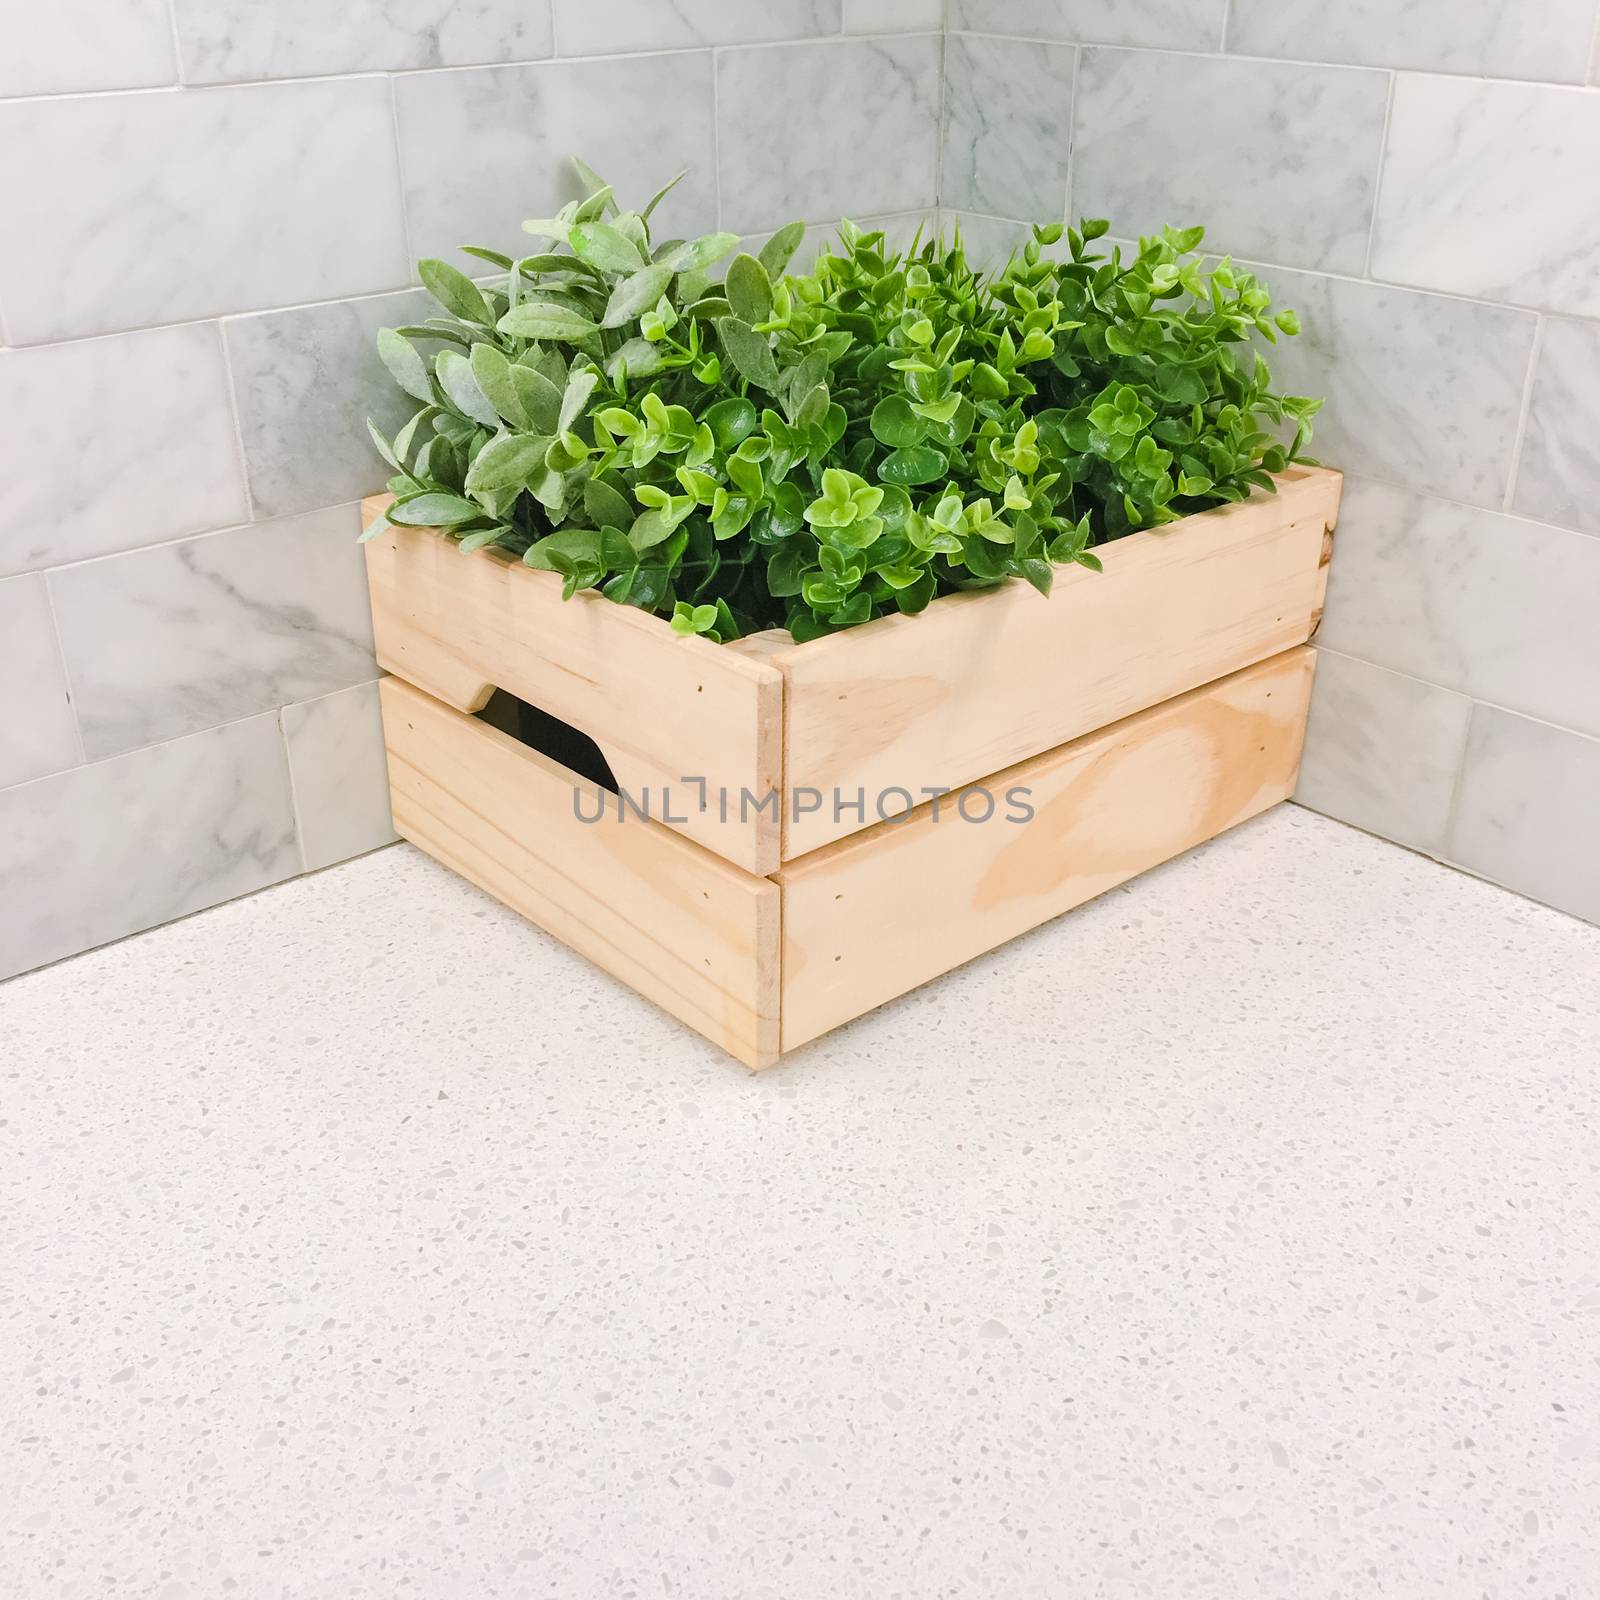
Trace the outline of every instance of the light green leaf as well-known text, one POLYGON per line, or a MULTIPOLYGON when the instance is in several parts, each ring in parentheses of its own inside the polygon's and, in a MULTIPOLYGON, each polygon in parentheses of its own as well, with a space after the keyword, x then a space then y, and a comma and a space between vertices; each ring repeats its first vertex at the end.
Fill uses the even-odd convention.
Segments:
POLYGON ((746 381, 770 392, 778 388, 779 372, 767 337, 756 333, 749 325, 734 316, 717 320, 716 326, 725 352, 746 381))
POLYGON ((542 467, 545 452, 551 442, 548 437, 535 434, 515 433, 501 435, 489 441, 479 452, 466 476, 465 487, 471 492, 522 489, 542 467))
POLYGON ((561 401, 556 432, 560 434, 568 433, 576 420, 583 414, 589 398, 599 381, 599 374, 590 367, 572 371, 561 401))
POLYGON ((520 398, 511 363, 497 347, 480 341, 471 348, 470 364, 479 388, 499 415, 517 427, 527 427, 531 421, 520 398))
POLYGON ((681 171, 657 191, 643 209, 640 214, 643 219, 648 220, 658 205, 665 197, 687 174, 687 169, 681 171))
POLYGON ((702 236, 682 244, 662 259, 662 264, 668 266, 675 272, 687 272, 700 271, 720 260, 737 247, 739 240, 736 234, 720 232, 702 236))
POLYGON ((485 513, 482 507, 471 501, 450 493, 430 492, 393 505, 388 512, 390 522, 410 526, 452 526, 483 517, 485 513))
POLYGON ((624 373, 628 379, 642 378, 660 370, 665 363, 661 346, 643 338, 631 338, 608 357, 606 363, 607 372, 614 384, 623 381, 624 373))

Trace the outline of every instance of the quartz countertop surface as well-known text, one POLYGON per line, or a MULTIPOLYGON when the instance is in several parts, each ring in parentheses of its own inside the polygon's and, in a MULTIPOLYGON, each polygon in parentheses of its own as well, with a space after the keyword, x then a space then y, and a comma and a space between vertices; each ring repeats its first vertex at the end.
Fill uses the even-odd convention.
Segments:
POLYGON ((750 1076, 680 1025, 408 846, 394 847, 0 986, 0 1594, 33 1597, 658 1600, 982 1600, 1594 1596, 1600 1557, 1600 931, 1304 811, 1285 806, 750 1076))

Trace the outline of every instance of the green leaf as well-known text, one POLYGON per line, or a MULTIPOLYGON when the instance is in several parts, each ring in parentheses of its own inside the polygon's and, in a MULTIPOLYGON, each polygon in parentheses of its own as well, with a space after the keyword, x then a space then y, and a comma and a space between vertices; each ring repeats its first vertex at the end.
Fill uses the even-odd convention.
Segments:
POLYGON ((724 283, 725 292, 735 317, 751 325, 765 322, 771 317, 773 306, 772 291, 766 270, 758 259, 748 254, 740 254, 735 257, 728 269, 724 283))
POLYGON ((687 168, 677 174, 657 191, 642 210, 640 214, 641 218, 647 221, 660 203, 666 196, 687 174, 687 168))
POLYGON ((425 360, 404 336, 394 329, 382 328, 377 333, 377 350, 386 367, 402 390, 425 403, 432 403, 434 395, 425 360))
POLYGON ((758 419, 756 407, 745 397, 731 397, 715 403, 704 413, 704 420, 710 427, 717 445, 728 451, 734 450, 756 431, 758 419))
POLYGON ((492 321, 488 306, 477 286, 457 269, 445 262, 435 259, 425 259, 418 262, 418 271, 424 286, 438 302, 454 315, 465 321, 486 326, 492 321))
POLYGON ((464 415, 491 428, 500 426, 499 414, 480 388, 469 359, 453 349, 440 352, 436 359, 435 370, 441 387, 449 400, 464 415))
POLYGON ((654 306, 666 291, 674 275, 674 269, 664 265, 650 265, 621 280, 614 289, 606 306, 601 325, 606 328, 620 327, 654 306))
POLYGON ((394 504, 388 512, 390 522, 411 526, 453 526, 483 517, 485 513, 482 506, 454 494, 430 492, 394 504))
POLYGON ((758 259, 770 279, 775 279, 783 274, 804 238, 805 225, 798 221, 791 221, 776 231, 759 250, 758 259))
POLYGON ((595 323, 565 305, 531 298, 510 309, 495 324, 500 332, 517 337, 542 340, 551 339, 571 342, 578 341, 598 331, 595 323))
POLYGON ((542 371, 519 362, 511 365, 511 378, 519 401, 533 431, 552 435, 557 432, 563 391, 542 371))
POLYGON ((895 449, 920 444, 927 434, 927 427, 923 419, 916 415, 909 400, 903 395, 893 394, 879 401, 872 411, 869 422, 872 434, 881 443, 895 449))
POLYGON ((675 273, 701 271, 719 261, 739 245, 739 238, 736 234, 719 232, 682 243, 662 258, 662 264, 669 267, 675 273))
POLYGON ((617 229, 603 222, 591 221, 575 224, 569 232, 568 243, 576 256, 607 273, 619 275, 631 274, 642 269, 647 264, 638 249, 617 229))
POLYGON ((767 336, 759 334, 736 316, 719 319, 716 325, 724 351, 745 381, 768 391, 776 390, 779 383, 778 368, 767 336))
POLYGON ((933 482, 945 475, 947 464, 946 457, 939 451, 927 445, 896 449, 878 464, 878 476, 883 483, 912 486, 933 482))
POLYGON ((588 401, 599 381, 599 374, 591 368, 573 369, 562 397, 556 432, 567 434, 584 411, 588 401))

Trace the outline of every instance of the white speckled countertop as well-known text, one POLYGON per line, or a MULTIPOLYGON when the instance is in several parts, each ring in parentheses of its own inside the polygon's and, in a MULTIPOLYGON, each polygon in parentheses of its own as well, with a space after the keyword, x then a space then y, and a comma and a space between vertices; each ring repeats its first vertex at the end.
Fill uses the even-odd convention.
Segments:
POLYGON ((0 1595, 36 1597, 556 1600, 908 1600, 1591 1597, 1600 1591, 1600 932, 1306 812, 1286 807, 846 1028, 758 1079, 421 855, 399 846, 0 987, 0 1595))

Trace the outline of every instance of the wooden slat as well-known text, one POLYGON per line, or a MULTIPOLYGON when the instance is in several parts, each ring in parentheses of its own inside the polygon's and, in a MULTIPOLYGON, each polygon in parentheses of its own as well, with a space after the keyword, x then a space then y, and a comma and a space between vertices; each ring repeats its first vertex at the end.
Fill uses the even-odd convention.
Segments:
POLYGON ((785 860, 798 858, 863 825, 851 812, 833 807, 836 793, 847 803, 864 789, 870 821, 880 792, 958 786, 1303 642, 1315 627, 1326 582, 1326 535, 1337 515, 1341 476, 1325 469, 1297 467, 1279 476, 1279 491, 1116 541, 1102 550, 1104 573, 1058 567, 1049 601, 1024 584, 937 600, 921 616, 888 618, 785 650, 763 642, 758 657, 784 672, 787 696, 785 860), (822 806, 796 817, 795 792, 806 787, 822 794, 822 806))
POLYGON ((617 799, 483 721, 464 715, 391 676, 380 685, 396 831, 435 858, 473 882, 753 1067, 769 1066, 778 1052, 780 890, 772 881, 747 873, 663 826, 630 813, 620 819, 617 799), (586 818, 605 808, 601 820, 585 824, 573 812, 576 791, 586 818))
POLYGON ((1297 773, 1316 651, 1300 646, 995 775, 983 784, 995 797, 996 813, 987 823, 962 820, 954 798, 882 824, 784 866, 782 1046, 787 1051, 1212 837, 1292 794, 1297 773), (1024 787, 1035 814, 1026 824, 1008 821, 1007 792, 1024 787))
MULTIPOLYGON (((664 620, 585 592, 563 602, 559 579, 490 550, 467 555, 430 530, 389 528, 365 546, 378 664, 460 711, 479 710, 498 687, 581 729, 598 743, 623 789, 653 796, 652 815, 661 815, 661 791, 670 791, 671 826, 743 868, 765 875, 781 859, 777 805, 739 804, 742 790, 759 800, 781 786, 783 685, 780 673, 762 661, 697 638, 678 637, 664 620)), ((374 496, 363 505, 369 522, 392 497, 374 496)))

